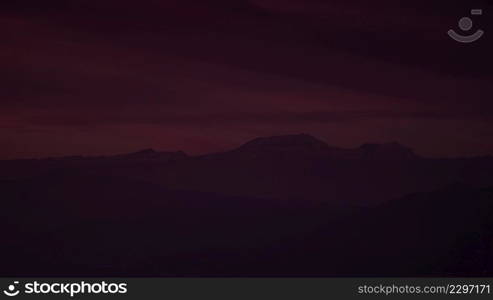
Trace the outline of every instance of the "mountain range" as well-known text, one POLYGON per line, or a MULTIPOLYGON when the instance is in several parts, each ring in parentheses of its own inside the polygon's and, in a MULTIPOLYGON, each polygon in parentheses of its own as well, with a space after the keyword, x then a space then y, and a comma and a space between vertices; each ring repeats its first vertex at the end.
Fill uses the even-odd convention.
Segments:
POLYGON ((3 214, 0 220, 0 229, 4 242, 0 251, 0 275, 7 276, 450 276, 493 276, 493 204, 493 157, 442 159, 420 157, 411 149, 397 143, 363 145, 352 150, 334 147, 309 135, 293 135, 257 138, 229 151, 192 157, 182 152, 159 152, 149 149, 133 153, 101 157, 85 157, 81 156, 30 160, 0 161, 0 196, 3 214))

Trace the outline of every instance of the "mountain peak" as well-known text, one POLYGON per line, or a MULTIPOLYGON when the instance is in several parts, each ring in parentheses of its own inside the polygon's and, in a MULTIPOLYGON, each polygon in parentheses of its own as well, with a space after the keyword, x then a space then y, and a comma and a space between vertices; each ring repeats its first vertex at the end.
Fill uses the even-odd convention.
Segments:
POLYGON ((293 135, 274 136, 268 137, 262 137, 254 139, 246 143, 240 147, 240 149, 267 148, 319 148, 317 149, 330 148, 325 142, 321 141, 310 135, 306 134, 295 134, 293 135))

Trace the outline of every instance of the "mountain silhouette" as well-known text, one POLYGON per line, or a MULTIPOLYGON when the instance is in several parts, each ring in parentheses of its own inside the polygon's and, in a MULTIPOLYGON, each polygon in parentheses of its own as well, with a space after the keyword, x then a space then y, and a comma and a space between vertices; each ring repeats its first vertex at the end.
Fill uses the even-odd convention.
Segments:
POLYGON ((242 196, 260 198, 279 198, 301 201, 329 202, 340 205, 368 205, 386 201, 416 192, 432 191, 455 182, 459 182, 479 187, 488 186, 492 181, 493 157, 446 159, 430 159, 415 155, 412 150, 397 143, 379 144, 366 144, 354 149, 337 148, 306 134, 257 138, 229 151, 199 156, 189 156, 182 152, 159 152, 152 150, 145 150, 124 155, 70 159, 28 160, 0 162, 0 179, 21 178, 49 175, 52 171, 79 172, 92 173, 96 176, 114 176, 156 184, 170 189, 199 191, 229 196, 242 196))
POLYGON ((287 151, 292 153, 301 155, 306 154, 328 154, 331 148, 324 142, 306 134, 299 134, 297 135, 291 135, 267 137, 257 138, 250 141, 239 147, 236 151, 245 152, 282 152, 287 151))
POLYGON ((352 149, 334 147, 306 134, 258 138, 229 151, 191 157, 182 152, 161 152, 149 149, 127 154, 101 157, 71 157, 29 160, 0 161, 0 196, 3 214, 0 220, 0 233, 3 237, 0 275, 9 276, 335 276, 492 276, 493 196, 493 161, 491 157, 434 159, 418 156, 410 149, 397 143, 368 144, 352 149))
POLYGON ((404 146, 396 142, 381 144, 370 143, 364 144, 355 149, 346 149, 330 146, 324 142, 308 134, 298 134, 296 135, 290 135, 267 137, 257 138, 250 141, 241 146, 234 151, 238 152, 256 154, 260 155, 265 154, 276 154, 278 155, 287 154, 295 156, 325 156, 325 158, 348 159, 377 159, 384 160, 407 159, 419 158, 412 149, 404 146))

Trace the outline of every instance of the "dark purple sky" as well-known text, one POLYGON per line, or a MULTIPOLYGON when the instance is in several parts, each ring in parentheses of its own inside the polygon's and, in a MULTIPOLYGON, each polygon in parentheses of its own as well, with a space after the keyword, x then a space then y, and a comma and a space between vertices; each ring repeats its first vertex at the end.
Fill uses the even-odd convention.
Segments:
POLYGON ((266 0, 209 1, 189 0, 96 1, 84 0, 2 0, 0 7, 0 159, 81 154, 105 154, 126 152, 151 147, 162 150, 183 150, 192 154, 223 150, 234 147, 254 137, 304 132, 314 135, 333 145, 351 147, 367 142, 397 141, 414 148, 419 154, 448 156, 493 154, 493 82, 491 26, 492 1, 380 1, 376 4, 368 1, 266 0), (449 39, 445 31, 457 27, 458 18, 468 15, 470 8, 483 8, 484 16, 474 17, 475 27, 486 31, 485 37, 473 44, 463 45, 449 39))

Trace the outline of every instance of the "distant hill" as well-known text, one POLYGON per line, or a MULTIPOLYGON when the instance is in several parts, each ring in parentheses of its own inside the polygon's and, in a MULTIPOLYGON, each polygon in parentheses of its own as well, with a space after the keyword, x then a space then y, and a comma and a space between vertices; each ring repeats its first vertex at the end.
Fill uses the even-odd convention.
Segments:
POLYGON ((410 149, 397 143, 366 144, 354 149, 337 148, 306 134, 255 139, 229 151, 199 156, 189 156, 182 152, 160 152, 150 149, 133 153, 102 157, 68 157, 33 160, 0 161, 0 233, 2 240, 0 251, 0 276, 11 276, 280 276, 493 276, 493 210, 493 159, 489 157, 446 159, 431 159, 418 156, 410 149))
POLYGON ((152 183, 133 181, 119 177, 96 177, 88 174, 58 173, 44 178, 0 181, 3 216, 0 220, 0 233, 3 239, 0 255, 0 275, 5 276, 271 276, 492 276, 493 216, 493 189, 478 189, 462 185, 453 185, 431 193, 419 193, 372 207, 340 207, 322 203, 224 196, 201 192, 169 190, 152 183))
POLYGON ((401 197, 416 192, 432 191, 453 183, 462 183, 477 187, 493 185, 493 157, 445 159, 431 159, 418 156, 409 148, 394 142, 385 144, 366 144, 354 149, 344 149, 328 145, 324 142, 306 134, 292 135, 258 138, 248 142, 230 151, 199 156, 189 156, 182 152, 158 152, 150 149, 128 154, 104 157, 85 157, 55 159, 7 161, 0 162, 0 179, 25 178, 48 175, 52 172, 92 173, 98 176, 114 176, 151 183, 170 189, 199 191, 229 196, 242 196, 260 198, 279 198, 303 201, 329 202, 342 205, 369 205, 401 197))

